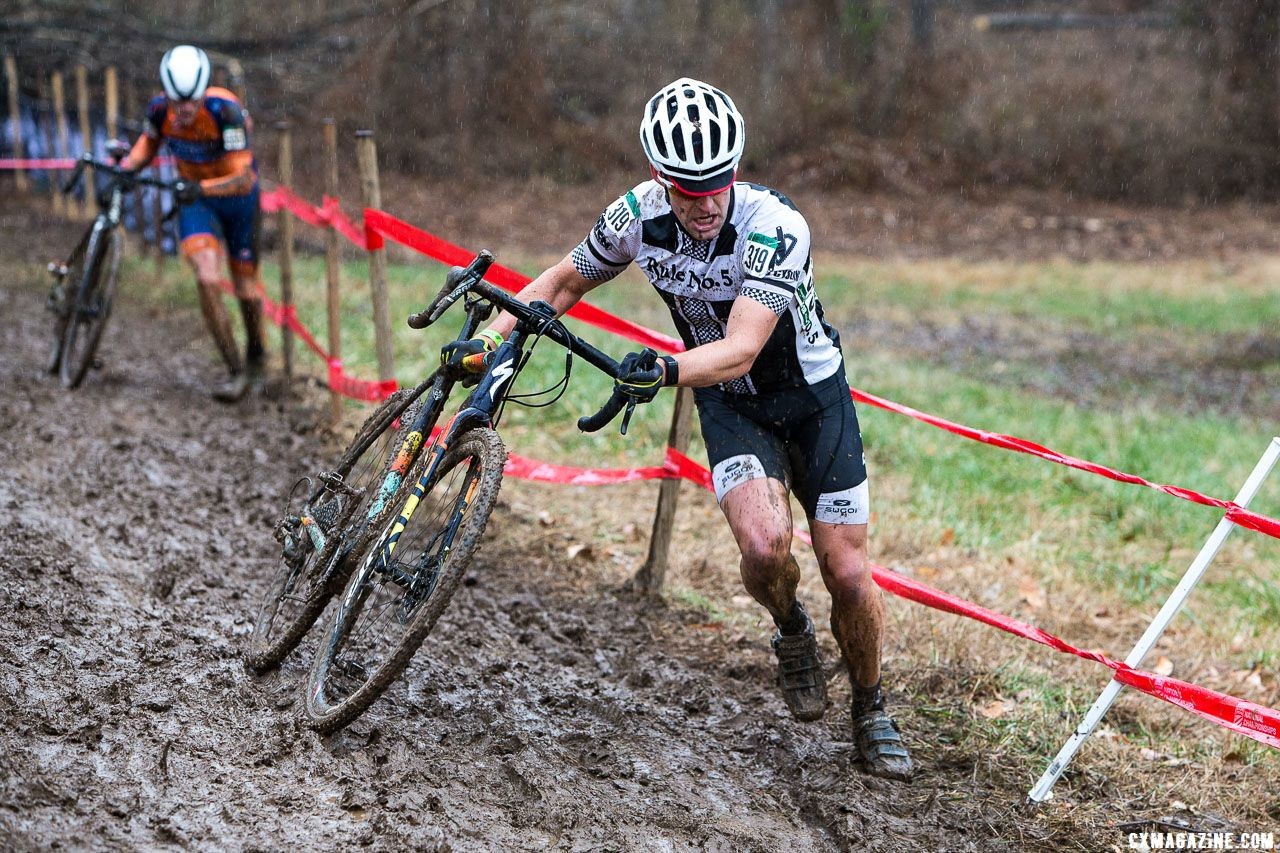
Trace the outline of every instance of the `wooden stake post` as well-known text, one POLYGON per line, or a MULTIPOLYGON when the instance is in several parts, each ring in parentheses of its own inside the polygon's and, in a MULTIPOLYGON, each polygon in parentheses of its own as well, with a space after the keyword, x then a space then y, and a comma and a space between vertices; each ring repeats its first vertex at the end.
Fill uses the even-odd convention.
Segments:
MULTIPOLYGON (((61 72, 54 72, 51 76, 51 86, 56 125, 57 141, 56 153, 59 158, 67 158, 71 156, 69 148, 69 130, 65 104, 65 93, 63 76, 61 72)), ((66 215, 70 213, 67 197, 62 194, 59 180, 55 180, 54 211, 61 215, 66 215)))
MULTIPOLYGON (((385 274, 385 252, 381 249, 369 251, 369 273, 379 377, 384 381, 394 379, 392 344, 388 309, 385 274)), ((376 148, 372 131, 361 130, 356 132, 357 144, 357 159, 361 182, 364 207, 377 209, 381 207, 376 148)))
POLYGON ((114 66, 109 66, 105 69, 104 80, 106 123, 106 131, 108 140, 113 140, 117 138, 119 126, 119 91, 117 71, 114 66))
MULTIPOLYGON (((4 65, 8 88, 8 104, 10 124, 12 129, 13 156, 18 159, 22 159, 26 156, 22 138, 22 125, 19 100, 19 92, 16 61, 12 54, 6 53, 4 59, 4 65)), ((29 188, 29 182, 25 169, 19 168, 14 171, 16 191, 23 193, 27 192, 29 188)))
MULTIPOLYGON (((340 297, 340 277, 341 247, 337 230, 331 224, 326 233, 326 248, 325 252, 327 292, 328 342, 331 358, 339 360, 341 353, 340 297)), ((325 192, 328 197, 335 199, 339 196, 337 142, 337 129, 334 119, 326 117, 323 121, 323 133, 325 157, 325 192)), ((330 402, 330 422, 335 426, 340 422, 343 408, 341 395, 331 389, 330 402)))
MULTIPOLYGON (((85 151, 93 151, 92 129, 89 111, 89 99, 86 67, 78 64, 75 70, 75 78, 77 94, 77 106, 82 145, 85 151)), ((85 218, 91 219, 97 216, 98 210, 96 191, 96 184, 93 167, 86 167, 83 176, 84 205, 83 212, 85 218)))
MULTIPOLYGON (((145 194, 140 187, 135 186, 131 193, 131 204, 136 220, 137 239, 141 253, 145 255, 148 250, 144 210, 145 194)), ((131 78, 126 78, 123 87, 123 109, 126 116, 136 120, 141 113, 137 98, 137 86, 131 78)), ((126 134, 125 141, 133 141, 127 135, 130 130, 126 127, 122 130, 126 134)))
MULTIPOLYGON (((285 208, 281 207, 277 214, 278 228, 281 243, 280 260, 281 305, 286 317, 293 307, 292 293, 293 281, 293 252, 294 246, 292 217, 285 208)), ((291 133, 289 123, 281 121, 275 126, 279 134, 279 159, 278 168, 281 184, 292 190, 292 158, 291 133)), ((291 382, 293 375, 293 334, 287 322, 281 322, 282 350, 286 383, 291 382)))
MULTIPOLYGON (((681 482, 678 478, 662 480, 647 559, 635 576, 634 587, 651 598, 660 598, 668 564, 668 555, 681 482)), ((692 413, 694 408, 693 394, 691 389, 683 387, 678 389, 667 446, 683 453, 687 451, 691 432, 692 413)))

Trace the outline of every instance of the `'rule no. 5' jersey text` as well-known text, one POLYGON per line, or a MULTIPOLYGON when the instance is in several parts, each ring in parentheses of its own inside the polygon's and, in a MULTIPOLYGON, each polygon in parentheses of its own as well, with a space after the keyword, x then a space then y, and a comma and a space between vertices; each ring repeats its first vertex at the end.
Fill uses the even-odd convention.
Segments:
POLYGON ((687 349, 723 339, 733 303, 740 297, 754 300, 772 309, 780 320, 747 375, 720 385, 728 393, 751 394, 815 384, 843 368, 837 332, 826 323, 814 289, 808 225, 788 198, 768 188, 743 182, 733 184, 725 225, 714 240, 696 241, 679 225, 662 185, 647 180, 611 204, 571 257, 577 271, 590 281, 603 282, 617 276, 634 260, 665 301, 687 349))

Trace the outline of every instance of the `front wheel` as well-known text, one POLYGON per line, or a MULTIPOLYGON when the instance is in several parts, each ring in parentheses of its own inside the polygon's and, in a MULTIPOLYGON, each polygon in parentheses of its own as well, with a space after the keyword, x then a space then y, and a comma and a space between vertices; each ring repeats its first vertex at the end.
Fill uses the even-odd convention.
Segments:
POLYGON ((75 388, 81 383, 93 362, 96 351, 110 314, 115 293, 122 245, 122 238, 119 228, 112 228, 103 244, 94 247, 91 239, 87 263, 74 298, 72 309, 67 317, 61 353, 60 378, 64 387, 75 388))
POLYGON ((68 320, 74 309, 79 287, 84 277, 88 248, 97 227, 96 223, 88 228, 65 263, 61 265, 53 264, 49 267, 56 279, 47 301, 47 307, 54 316, 53 339, 46 367, 49 374, 59 374, 68 320))
POLYGON ((422 404, 414 389, 401 389, 390 396, 370 414, 332 471, 307 483, 306 494, 301 495, 300 506, 288 508, 276 531, 284 546, 256 618, 245 662, 247 669, 258 674, 275 667, 298 645, 334 594, 344 584, 352 562, 348 557, 351 546, 360 535, 365 513, 384 484, 385 475, 408 436, 408 431, 422 404), (325 539, 323 547, 316 547, 316 537, 307 529, 314 524, 325 539))
POLYGON ((325 734, 344 727, 367 709, 403 670, 442 614, 469 564, 495 504, 507 453, 497 433, 487 427, 464 432, 436 462, 437 450, 424 455, 414 470, 419 479, 410 496, 370 528, 357 558, 359 567, 348 583, 314 661, 307 690, 306 709, 311 727, 325 734))

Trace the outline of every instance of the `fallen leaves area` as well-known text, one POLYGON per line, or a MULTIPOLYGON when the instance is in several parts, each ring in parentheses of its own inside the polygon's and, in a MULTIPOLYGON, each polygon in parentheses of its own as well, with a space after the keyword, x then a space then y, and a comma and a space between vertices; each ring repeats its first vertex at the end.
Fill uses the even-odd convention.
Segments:
MULTIPOLYGON (((236 407, 215 406, 206 395, 217 366, 194 311, 146 309, 129 281, 102 347, 103 366, 72 394, 41 373, 49 333, 40 271, 52 247, 69 246, 76 232, 8 202, 0 217, 0 689, 0 848, 51 848, 372 849, 1100 850, 1119 843, 1134 821, 1256 829, 1279 816, 1275 760, 1151 699, 1125 696, 1046 808, 1023 807, 1025 792, 1104 680, 1102 671, 956 618, 891 600, 885 666, 890 699, 920 768, 912 785, 865 776, 850 738, 849 692, 828 633, 821 632, 833 703, 823 721, 803 725, 789 718, 774 685, 767 619, 741 592, 733 544, 710 497, 683 490, 666 604, 647 606, 624 588, 644 556, 657 487, 650 483, 591 490, 506 482, 487 537, 459 593, 402 680, 346 731, 323 739, 297 725, 298 695, 310 644, 267 678, 250 677, 239 662, 253 611, 275 555, 271 526, 293 481, 334 457, 339 444, 316 427, 325 399, 255 397, 236 407), (1206 749, 1148 756, 1151 729, 1206 749)), ((958 557, 940 561, 949 590, 972 595, 998 573, 1010 579, 997 604, 1064 633, 1084 613, 1105 643, 1132 635, 1133 625, 1066 591, 1023 584, 1005 567, 954 568, 958 557)), ((801 591, 821 626, 828 608, 809 554, 801 591)))

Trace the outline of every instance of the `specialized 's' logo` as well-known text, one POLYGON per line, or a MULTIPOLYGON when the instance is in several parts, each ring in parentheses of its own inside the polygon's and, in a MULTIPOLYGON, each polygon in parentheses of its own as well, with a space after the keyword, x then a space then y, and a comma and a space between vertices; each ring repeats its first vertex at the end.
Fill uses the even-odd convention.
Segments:
POLYGON ((492 373, 494 381, 490 389, 491 400, 496 400, 496 395, 501 386, 510 381, 515 372, 513 360, 509 360, 497 366, 493 369, 492 373))

